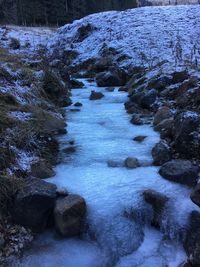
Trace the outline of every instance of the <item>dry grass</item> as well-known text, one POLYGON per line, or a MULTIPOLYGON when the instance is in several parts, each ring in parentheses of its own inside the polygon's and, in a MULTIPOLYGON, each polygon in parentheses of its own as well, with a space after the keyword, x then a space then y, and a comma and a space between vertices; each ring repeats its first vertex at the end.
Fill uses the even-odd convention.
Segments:
POLYGON ((4 48, 0 48, 0 59, 2 63, 8 63, 17 64, 15 65, 19 64, 19 66, 22 66, 22 61, 21 63, 22 56, 18 54, 14 54, 10 53, 8 49, 4 48))
POLYGON ((11 204, 14 196, 19 189, 23 187, 23 180, 21 179, 10 176, 0 176, 0 213, 7 213, 9 205, 11 204))

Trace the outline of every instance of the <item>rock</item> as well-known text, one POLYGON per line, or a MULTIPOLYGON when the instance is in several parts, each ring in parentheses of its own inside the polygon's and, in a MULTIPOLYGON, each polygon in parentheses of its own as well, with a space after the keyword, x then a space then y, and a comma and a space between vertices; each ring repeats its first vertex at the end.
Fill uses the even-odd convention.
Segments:
POLYGON ((135 136, 137 137, 133 138, 134 141, 138 142, 142 142, 148 137, 146 136, 135 136))
POLYGON ((154 117, 153 125, 155 126, 159 124, 164 120, 169 119, 173 117, 173 114, 170 108, 165 106, 163 107, 161 107, 156 113, 154 117))
POLYGON ((151 205, 153 209, 153 212, 152 225, 158 228, 160 228, 161 224, 162 214, 164 208, 169 199, 168 197, 156 191, 152 190, 147 190, 143 192, 143 194, 145 201, 151 205))
POLYGON ((75 42, 81 42, 87 38, 95 29, 95 27, 90 23, 85 24, 87 25, 82 25, 78 28, 77 33, 75 37, 74 43, 75 42))
POLYGON ((98 92, 92 91, 90 96, 90 100, 98 100, 103 98, 104 96, 104 94, 100 92, 98 92))
POLYGON ((187 89, 189 90, 182 94, 180 94, 175 100, 177 108, 178 107, 186 110, 191 108, 192 106, 193 110, 195 110, 199 111, 198 109, 199 105, 200 95, 200 89, 198 86, 197 88, 193 88, 187 89))
POLYGON ((154 103, 156 101, 157 95, 157 91, 154 89, 149 90, 146 94, 145 92, 145 94, 141 99, 141 105, 143 108, 147 108, 147 109, 151 108, 151 107, 154 103))
POLYGON ((197 184, 193 191, 192 190, 191 196, 190 196, 192 201, 197 205, 200 207, 200 184, 197 184))
POLYGON ((102 57, 96 61, 95 65, 93 64, 92 68, 96 73, 101 72, 103 72, 107 70, 111 67, 112 67, 113 63, 112 58, 110 55, 106 56, 102 55, 104 56, 102 57))
POLYGON ((165 139, 166 138, 172 138, 173 134, 174 123, 174 119, 172 118, 168 118, 170 119, 166 119, 161 122, 155 126, 154 125, 154 130, 160 132, 161 138, 165 139))
POLYGON ((100 73, 96 76, 96 81, 98 86, 101 87, 107 87, 120 86, 124 86, 126 82, 126 74, 122 69, 110 68, 108 71, 100 73))
POLYGON ((125 102, 124 105, 126 110, 130 109, 131 107, 135 105, 130 99, 129 101, 125 102))
POLYGON ((122 165, 119 161, 109 160, 107 162, 108 167, 114 168, 122 166, 122 165))
POLYGON ((75 140, 70 140, 69 143, 70 145, 74 145, 75 144, 75 140))
POLYGON ((18 224, 30 228, 36 232, 42 232, 46 227, 48 223, 49 218, 53 211, 55 203, 56 197, 56 186, 52 184, 42 180, 34 178, 30 178, 25 180, 25 184, 23 188, 19 190, 14 200, 13 210, 12 212, 13 220, 18 224))
POLYGON ((118 55, 118 51, 116 50, 117 49, 111 46, 110 47, 104 42, 100 50, 100 54, 102 58, 100 58, 100 60, 102 59, 106 60, 105 59, 109 60, 109 59, 111 60, 117 53, 118 55))
POLYGON ((56 173, 55 172, 52 168, 51 164, 50 164, 45 160, 40 160, 40 161, 33 164, 32 163, 31 170, 31 175, 34 177, 42 179, 45 179, 55 176, 56 173))
POLYGON ((129 157, 125 160, 125 167, 130 168, 128 169, 132 169, 136 168, 140 166, 139 162, 137 158, 133 158, 129 157))
POLYGON ((77 108, 73 108, 69 110, 71 111, 69 112, 80 112, 82 110, 77 108))
POLYGON ((132 91, 134 92, 130 95, 130 99, 133 103, 134 104, 139 104, 137 105, 141 106, 141 102, 142 100, 145 96, 145 92, 141 91, 143 92, 132 91))
POLYGON ((150 112, 146 110, 141 108, 141 107, 136 104, 135 104, 131 102, 130 103, 130 104, 125 103, 127 104, 125 104, 127 108, 125 109, 127 109, 127 113, 132 114, 140 114, 138 115, 143 114, 147 114, 150 112))
POLYGON ((77 236, 81 234, 83 230, 83 223, 86 212, 86 205, 85 200, 81 197, 77 195, 68 195, 67 197, 63 198, 57 200, 56 205, 54 211, 55 226, 58 233, 65 237, 68 237, 77 236))
POLYGON ((185 241, 184 242, 184 247, 189 258, 189 261, 193 267, 199 267, 200 259, 200 213, 196 211, 193 211, 190 215, 190 219, 189 228, 187 232, 185 241))
POLYGON ((73 105, 76 107, 80 107, 84 105, 83 104, 79 102, 77 102, 73 105))
POLYGON ((192 186, 196 184, 198 176, 199 169, 197 166, 193 165, 191 161, 187 160, 182 160, 178 159, 180 160, 172 160, 166 163, 161 167, 159 172, 161 176, 168 180, 183 184, 190 186, 192 186))
POLYGON ((131 121, 130 122, 135 125, 142 125, 143 124, 142 120, 138 114, 134 114, 132 117, 131 121))
POLYGON ((172 74, 172 78, 171 83, 176 84, 176 83, 180 83, 189 78, 189 75, 187 71, 181 71, 179 72, 175 72, 172 74))
POLYGON ((115 88, 113 87, 109 87, 105 89, 107 90, 106 91, 110 92, 114 92, 115 88))
POLYGON ((191 91, 192 87, 193 89, 198 87, 199 80, 198 77, 193 76, 191 77, 187 80, 182 83, 181 84, 175 91, 174 97, 176 100, 176 102, 179 101, 177 102, 181 101, 181 97, 184 96, 188 96, 189 99, 189 95, 187 95, 188 91, 191 91))
POLYGON ((62 150, 65 154, 71 154, 76 152, 76 147, 74 146, 69 146, 71 147, 67 147, 62 150))
POLYGON ((155 165, 159 166, 165 163, 171 159, 171 153, 170 148, 166 142, 164 141, 160 141, 160 142, 156 144, 152 150, 152 154, 153 160, 155 165))
POLYGON ((66 188, 62 187, 58 188, 57 188, 56 192, 58 196, 68 196, 69 194, 66 188))
POLYGON ((200 123, 200 115, 194 112, 191 112, 187 111, 189 112, 184 112, 180 113, 175 117, 174 130, 174 146, 177 152, 189 159, 190 158, 197 157, 195 158, 200 158, 200 131, 199 127, 200 123))
POLYGON ((170 86, 171 78, 167 76, 161 76, 163 77, 155 78, 149 82, 148 87, 149 88, 153 88, 159 91, 161 91, 165 89, 169 84, 170 86))
POLYGON ((80 88, 80 89, 84 87, 84 83, 75 79, 71 79, 73 80, 70 80, 71 86, 73 89, 77 89, 80 88))

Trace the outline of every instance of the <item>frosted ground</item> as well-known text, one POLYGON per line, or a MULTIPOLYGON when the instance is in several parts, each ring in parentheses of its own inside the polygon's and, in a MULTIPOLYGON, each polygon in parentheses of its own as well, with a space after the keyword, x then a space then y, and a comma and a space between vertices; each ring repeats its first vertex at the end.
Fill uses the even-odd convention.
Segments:
POLYGON ((105 44, 110 48, 114 48, 119 52, 115 57, 115 59, 122 55, 127 55, 127 58, 119 63, 121 66, 134 65, 148 64, 155 65, 159 62, 168 61, 175 63, 175 58, 180 57, 182 64, 186 61, 190 61, 200 57, 200 10, 199 5, 190 6, 178 6, 156 7, 146 7, 119 12, 114 11, 91 15, 80 20, 74 22, 59 29, 57 33, 48 42, 48 46, 51 52, 57 49, 61 51, 66 50, 73 50, 79 53, 78 57, 73 62, 75 65, 91 58, 97 58, 101 55, 102 48, 105 44), (80 26, 90 23, 94 28, 93 32, 84 40, 80 43, 76 41, 77 31, 80 26))

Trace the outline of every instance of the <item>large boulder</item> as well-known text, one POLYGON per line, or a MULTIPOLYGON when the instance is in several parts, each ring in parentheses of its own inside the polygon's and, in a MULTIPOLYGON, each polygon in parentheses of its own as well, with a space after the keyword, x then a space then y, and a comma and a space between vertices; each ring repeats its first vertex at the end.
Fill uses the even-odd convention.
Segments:
POLYGON ((168 180, 186 185, 191 186, 195 185, 197 181, 199 169, 197 166, 193 165, 191 161, 187 160, 172 160, 162 165, 159 172, 161 176, 168 180))
POLYGON ((193 211, 190 216, 190 222, 186 237, 184 244, 184 247, 189 258, 189 262, 191 263, 192 267, 199 267, 200 265, 200 213, 196 211, 193 211))
POLYGON ((192 201, 197 205, 200 207, 200 184, 197 184, 193 191, 192 190, 191 196, 190 196, 192 201))
POLYGON ((16 223, 29 228, 36 232, 40 232, 44 230, 47 225, 54 208, 56 197, 56 191, 57 187, 52 184, 42 180, 34 178, 30 178, 25 181, 25 185, 22 189, 18 191, 14 200, 13 210, 12 212, 13 218, 16 223))
POLYGON ((160 124, 162 121, 170 118, 173 117, 173 114, 170 108, 165 106, 163 107, 161 107, 156 113, 154 117, 154 119, 153 124, 156 125, 160 124))
POLYGON ((152 150, 152 155, 154 163, 154 164, 159 166, 165 163, 171 159, 171 153, 170 148, 166 142, 165 141, 161 141, 155 145, 152 150))
POLYGON ((55 226, 58 233, 65 237, 69 237, 76 236, 80 235, 83 231, 84 219, 86 212, 86 205, 85 200, 81 197, 77 195, 68 195, 67 197, 58 199, 54 210, 54 214, 55 226))
POLYGON ((102 87, 117 86, 124 86, 126 83, 126 74, 122 69, 110 68, 109 70, 98 74, 96 77, 96 81, 98 86, 102 87))
POLYGON ((158 228, 161 226, 162 213, 167 202, 169 200, 168 197, 156 191, 152 190, 147 190, 143 192, 143 194, 145 201, 151 205, 153 209, 153 212, 152 225, 158 228))
POLYGON ((178 114, 175 119, 174 130, 174 144, 176 151, 182 155, 186 158, 190 158, 195 157, 200 158, 200 115, 194 112, 183 112, 179 114, 178 114))

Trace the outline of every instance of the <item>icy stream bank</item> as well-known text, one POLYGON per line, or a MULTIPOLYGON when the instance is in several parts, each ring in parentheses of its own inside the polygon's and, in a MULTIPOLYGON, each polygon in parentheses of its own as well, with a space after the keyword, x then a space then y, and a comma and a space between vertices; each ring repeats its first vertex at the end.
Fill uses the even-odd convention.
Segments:
POLYGON ((81 112, 71 112, 69 106, 67 114, 68 135, 62 137, 61 141, 63 148, 68 144, 69 140, 74 139, 78 150, 70 156, 66 156, 63 163, 56 168, 57 176, 48 180, 61 187, 65 187, 68 191, 79 194, 85 198, 88 206, 87 222, 89 226, 88 232, 83 239, 58 240, 51 234, 47 233, 39 237, 35 242, 32 249, 28 251, 19 266, 26 267, 54 267, 58 266, 65 267, 106 267, 110 266, 125 267, 148 266, 165 267, 176 267, 185 260, 186 256, 178 240, 187 226, 187 216, 191 210, 195 209, 195 205, 189 200, 189 188, 165 180, 159 176, 157 167, 141 167, 133 170, 129 170, 123 167, 111 168, 107 166, 107 160, 116 160, 122 162, 129 156, 136 157, 140 160, 146 162, 151 162, 151 149, 160 138, 149 125, 137 126, 130 125, 130 117, 126 113, 123 104, 127 98, 126 94, 119 91, 109 92, 105 89, 97 88, 95 84, 85 81, 86 88, 73 90, 73 102, 82 102, 81 112), (165 194, 171 198, 162 220, 162 233, 150 227, 150 223, 152 212, 150 207, 143 201, 142 192, 146 189, 153 189, 165 194), (103 91, 105 97, 97 101, 90 101, 89 97, 91 90, 103 91), (143 143, 136 143, 132 139, 139 135, 146 135, 147 137, 143 143))

